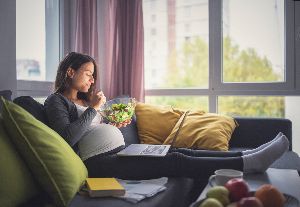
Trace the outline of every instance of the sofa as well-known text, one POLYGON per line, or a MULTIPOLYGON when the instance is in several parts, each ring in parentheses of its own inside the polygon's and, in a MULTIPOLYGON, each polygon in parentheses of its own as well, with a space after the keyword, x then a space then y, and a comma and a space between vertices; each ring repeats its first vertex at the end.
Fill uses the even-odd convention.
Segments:
MULTIPOLYGON (((235 130, 229 143, 230 149, 234 151, 247 149, 256 147, 271 140, 278 132, 282 132, 287 136, 290 141, 289 151, 287 152, 271 166, 275 168, 290 169, 296 169, 300 173, 300 160, 298 155, 292 151, 293 147, 292 138, 292 124, 290 120, 286 119, 264 118, 256 118, 234 117, 239 125, 235 130)), ((167 189, 153 197, 143 200, 136 204, 133 204, 123 200, 115 198, 90 198, 78 193, 72 200, 69 205, 71 207, 100 207, 98 206, 127 207, 133 206, 142 207, 158 207, 156 206, 172 207, 176 206, 180 207, 189 206, 197 197, 201 192, 207 183, 207 177, 197 179, 183 178, 169 178, 168 182, 166 185, 167 189)), ((43 105, 37 102, 29 96, 23 96, 12 100, 29 112, 37 119, 47 124, 47 119, 44 113, 43 105)), ((134 143, 139 143, 139 139, 137 131, 136 119, 133 119, 130 125, 121 129, 126 145, 134 143)), ((39 195, 21 206, 44 206, 50 202, 49 196, 42 192, 39 195)), ((0 94, 9 100, 11 99, 10 94, 7 90, 5 94, 0 94)))

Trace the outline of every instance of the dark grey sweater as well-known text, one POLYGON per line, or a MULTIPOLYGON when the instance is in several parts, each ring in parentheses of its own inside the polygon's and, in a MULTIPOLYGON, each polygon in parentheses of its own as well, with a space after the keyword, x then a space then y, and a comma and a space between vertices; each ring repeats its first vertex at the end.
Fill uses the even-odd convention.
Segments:
POLYGON ((62 95, 58 93, 54 93, 47 98, 44 104, 47 117, 49 121, 49 126, 63 137, 76 152, 78 152, 77 144, 82 137, 82 136, 90 125, 97 113, 95 109, 90 107, 86 110, 84 112, 79 118, 78 116, 77 109, 74 103, 62 95))

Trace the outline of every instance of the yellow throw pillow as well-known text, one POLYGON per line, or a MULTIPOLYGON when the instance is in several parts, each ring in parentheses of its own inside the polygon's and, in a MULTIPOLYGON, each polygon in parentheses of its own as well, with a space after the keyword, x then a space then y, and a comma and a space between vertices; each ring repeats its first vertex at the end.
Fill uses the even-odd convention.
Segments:
POLYGON ((141 143, 156 144, 160 144, 164 142, 164 141, 169 135, 177 122, 181 116, 184 112, 173 108, 169 106, 157 106, 149 104, 142 103, 138 103, 136 106, 135 111, 137 122, 138 133, 141 143))
POLYGON ((203 113, 203 111, 192 111, 187 113, 187 114, 183 121, 183 116, 181 118, 177 123, 170 134, 164 142, 164 144, 171 144, 176 134, 178 135, 173 145, 175 147, 193 148, 223 151, 228 151, 229 141, 234 130, 238 125, 233 118, 223 115, 211 113, 203 113), (181 127, 182 120, 183 122, 181 127))

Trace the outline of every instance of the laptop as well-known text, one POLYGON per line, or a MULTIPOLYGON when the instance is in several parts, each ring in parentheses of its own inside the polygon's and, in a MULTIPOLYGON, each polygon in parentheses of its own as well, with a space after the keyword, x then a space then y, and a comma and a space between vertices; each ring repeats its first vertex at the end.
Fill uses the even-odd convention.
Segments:
POLYGON ((170 145, 162 145, 142 144, 132 144, 127 147, 116 154, 119 156, 146 156, 161 157, 166 155, 169 150, 171 146, 173 146, 176 140, 183 123, 189 111, 186 111, 180 118, 180 124, 178 129, 170 145))
POLYGON ((151 156, 158 157, 165 156, 169 150, 171 145, 160 145, 142 144, 131 144, 129 146, 117 153, 118 156, 151 156))

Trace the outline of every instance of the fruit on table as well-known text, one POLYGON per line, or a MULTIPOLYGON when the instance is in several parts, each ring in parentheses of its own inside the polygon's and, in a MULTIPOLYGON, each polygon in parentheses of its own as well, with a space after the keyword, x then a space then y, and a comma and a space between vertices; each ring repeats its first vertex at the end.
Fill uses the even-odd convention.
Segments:
POLYGON ((254 197, 244 197, 246 198, 242 198, 237 204, 237 207, 264 207, 262 203, 258 198, 254 197))
POLYGON ((265 185, 260 186, 255 193, 255 197, 259 199, 262 203, 264 207, 283 207, 285 202, 285 198, 283 194, 275 187, 274 186, 269 184, 265 184, 265 185))
POLYGON ((206 195, 207 198, 214 198, 221 202, 223 205, 224 206, 225 206, 230 203, 229 198, 229 193, 228 189, 223 186, 215 186, 208 190, 208 191, 206 195))
POLYGON ((206 199, 201 203, 199 207, 223 207, 222 203, 217 200, 218 199, 212 198, 208 198, 206 199))
POLYGON ((229 197, 232 202, 238 201, 243 198, 249 196, 249 188, 247 183, 244 179, 240 178, 234 178, 230 180, 225 184, 225 186, 229 191, 229 197))

